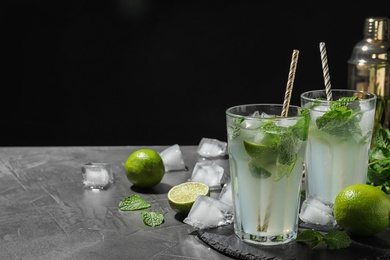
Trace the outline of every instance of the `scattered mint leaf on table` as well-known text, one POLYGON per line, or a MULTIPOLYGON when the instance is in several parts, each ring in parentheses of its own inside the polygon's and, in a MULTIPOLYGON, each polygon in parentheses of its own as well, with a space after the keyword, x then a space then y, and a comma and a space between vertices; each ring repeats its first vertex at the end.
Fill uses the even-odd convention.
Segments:
POLYGON ((139 195, 138 194, 134 194, 130 196, 125 198, 120 202, 118 206, 120 210, 127 211, 133 211, 148 208, 152 206, 144 199, 139 195))
POLYGON ((347 233, 337 230, 330 230, 324 237, 324 239, 326 243, 330 249, 339 249, 349 247, 350 243, 351 245, 351 240, 347 233))
POLYGON ((339 249, 349 247, 351 240, 349 236, 346 232, 338 230, 330 230, 328 233, 324 234, 318 231, 314 230, 304 230, 298 235, 295 241, 299 243, 305 243, 309 244, 311 249, 315 248, 323 242, 325 242, 329 249, 339 249))
MULTIPOLYGON (((119 203, 118 207, 120 210, 127 211, 134 211, 142 209, 150 208, 151 206, 146 200, 139 195, 138 194, 134 194, 125 198, 119 203)), ((164 217, 162 213, 158 212, 148 212, 143 211, 141 214, 144 224, 151 227, 155 227, 160 225, 164 223, 164 217)))
POLYGON ((141 212, 141 216, 142 214, 144 224, 145 224, 151 227, 155 227, 160 225, 164 223, 164 217, 162 213, 158 212, 141 212))
POLYGON ((316 247, 323 241, 324 235, 317 231, 313 230, 305 230, 299 234, 298 235, 295 241, 299 243, 299 242, 304 243, 310 244, 310 248, 312 249, 316 247))

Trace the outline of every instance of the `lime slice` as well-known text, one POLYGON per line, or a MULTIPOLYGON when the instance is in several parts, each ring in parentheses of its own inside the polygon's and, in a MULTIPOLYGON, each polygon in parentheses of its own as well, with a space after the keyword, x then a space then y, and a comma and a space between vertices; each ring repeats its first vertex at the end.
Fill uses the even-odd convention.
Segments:
POLYGON ((290 147, 293 143, 293 141, 286 141, 282 142, 282 147, 281 145, 279 150, 278 147, 270 146, 265 145, 244 140, 244 145, 246 152, 250 155, 251 159, 248 166, 251 173, 254 177, 259 178, 267 178, 274 174, 274 181, 280 180, 284 176, 289 177, 294 166, 297 158, 295 153, 291 153, 291 147, 290 147))
POLYGON ((203 183, 199 182, 185 182, 172 187, 168 193, 168 200, 169 204, 174 211, 184 216, 187 216, 189 212, 197 197, 200 195, 210 196, 210 190, 209 186, 203 183))
POLYGON ((273 146, 265 145, 261 143, 257 143, 246 140, 243 141, 244 147, 249 156, 253 158, 259 159, 263 159, 265 161, 263 162, 270 161, 275 161, 276 156, 275 155, 276 152, 278 152, 278 148, 277 146, 273 146))
POLYGON ((244 146, 246 151, 251 158, 248 166, 251 173, 254 177, 259 178, 267 178, 271 176, 275 172, 275 168, 278 151, 278 146, 270 146, 259 143, 251 142, 247 140, 243 140, 244 146))

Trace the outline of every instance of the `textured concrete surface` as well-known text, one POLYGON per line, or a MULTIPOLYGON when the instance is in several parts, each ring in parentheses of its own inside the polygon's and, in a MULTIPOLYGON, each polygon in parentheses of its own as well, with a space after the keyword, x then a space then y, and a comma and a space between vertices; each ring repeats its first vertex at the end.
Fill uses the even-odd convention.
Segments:
MULTIPOLYGON (((192 227, 183 223, 183 218, 177 215, 170 207, 167 200, 167 193, 172 186, 187 181, 191 174, 194 166, 199 159, 195 146, 180 146, 187 167, 187 171, 167 172, 160 184, 150 189, 135 189, 127 179, 123 170, 123 164, 131 153, 138 149, 147 147, 160 152, 168 146, 108 146, 104 147, 0 147, 0 260, 66 260, 75 259, 79 260, 134 259, 218 260, 231 259, 228 255, 244 259, 390 259, 390 229, 373 237, 355 238, 351 248, 333 251, 323 247, 310 251, 307 246, 296 243, 270 249, 263 249, 241 243, 234 234, 230 226, 196 236, 192 227), (107 190, 96 191, 85 189, 82 180, 81 166, 89 162, 111 163, 115 181, 107 190), (122 199, 133 194, 139 194, 151 204, 150 210, 163 212, 165 221, 160 227, 150 227, 144 225, 139 211, 120 211, 117 206, 122 199)), ((227 159, 220 159, 216 162, 225 169, 224 182, 229 178, 228 163, 227 159)), ((213 192, 211 196, 218 197, 218 192, 213 192)))
MULTIPOLYGON (((127 179, 123 170, 123 164, 131 153, 141 147, 38 147, 0 148, 0 260, 20 259, 37 260, 53 259, 57 260, 74 259, 190 259, 231 259, 211 249, 191 233, 193 229, 182 221, 170 207, 166 198, 168 190, 174 185, 186 181, 190 176, 197 159, 196 147, 181 147, 188 170, 184 171, 166 173, 161 183, 154 188, 146 190, 136 190, 127 179), (97 191, 85 189, 82 180, 81 165, 90 162, 106 162, 112 165, 115 181, 107 190, 97 191), (163 212, 165 223, 157 227, 149 227, 144 225, 139 211, 122 212, 118 208, 118 203, 124 198, 137 192, 152 205, 151 210, 163 212)), ((150 147, 159 152, 167 147, 150 147)))

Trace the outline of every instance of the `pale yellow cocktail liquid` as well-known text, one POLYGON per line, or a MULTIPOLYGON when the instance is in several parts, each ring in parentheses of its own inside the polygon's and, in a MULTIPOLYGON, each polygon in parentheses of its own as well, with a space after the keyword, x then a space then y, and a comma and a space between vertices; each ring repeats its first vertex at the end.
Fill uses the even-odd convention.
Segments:
MULTIPOLYGON (((286 118, 276 117, 266 118, 281 111, 277 106, 270 108, 265 105, 256 107, 231 108, 227 114, 228 141, 229 159, 234 210, 234 225, 236 234, 243 240, 247 242, 266 245, 273 245, 286 243, 296 238, 298 227, 298 216, 303 167, 303 163, 305 155, 308 121, 308 117, 299 116, 286 118), (269 114, 264 118, 259 118, 262 112, 269 114), (240 115, 248 114, 255 117, 248 116, 241 117, 240 115)), ((296 107, 292 109, 296 116, 300 108, 296 107)))

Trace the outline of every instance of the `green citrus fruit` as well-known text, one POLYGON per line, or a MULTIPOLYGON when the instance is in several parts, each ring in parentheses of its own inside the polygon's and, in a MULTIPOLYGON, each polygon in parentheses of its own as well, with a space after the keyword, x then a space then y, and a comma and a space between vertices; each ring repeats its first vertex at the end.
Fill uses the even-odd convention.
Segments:
MULTIPOLYGON (((249 163, 249 168, 253 176, 257 178, 267 178, 275 173, 274 180, 277 181, 286 175, 288 178, 295 164, 295 160, 290 160, 288 165, 286 165, 278 162, 278 157, 280 153, 282 155, 287 154, 286 149, 283 150, 278 148, 276 141, 276 136, 272 141, 268 141, 268 145, 253 142, 246 140, 243 141, 245 150, 251 158, 251 160, 249 163)), ((292 154, 296 157, 296 153, 292 154)))
POLYGON ((190 211, 192 206, 199 195, 203 195, 210 196, 210 190, 209 186, 203 183, 199 182, 185 182, 172 187, 169 191, 167 197, 168 195, 168 200, 169 204, 174 211, 186 217, 190 211))
POLYGON ((152 187, 160 183, 165 173, 165 167, 162 159, 159 154, 155 151, 151 149, 139 149, 130 155, 125 163, 124 168, 126 175, 128 179, 134 186, 142 188, 147 188, 152 187))
POLYGON ((354 184, 343 189, 336 197, 334 205, 334 217, 339 226, 350 233, 364 236, 376 234, 385 230, 390 225, 390 199, 387 194, 372 185, 364 184, 354 184))
POLYGON ((278 147, 273 145, 267 145, 259 143, 252 142, 244 139, 243 144, 244 142, 244 147, 249 156, 253 158, 260 159, 264 160, 264 162, 276 162, 275 153, 278 152, 278 147))

